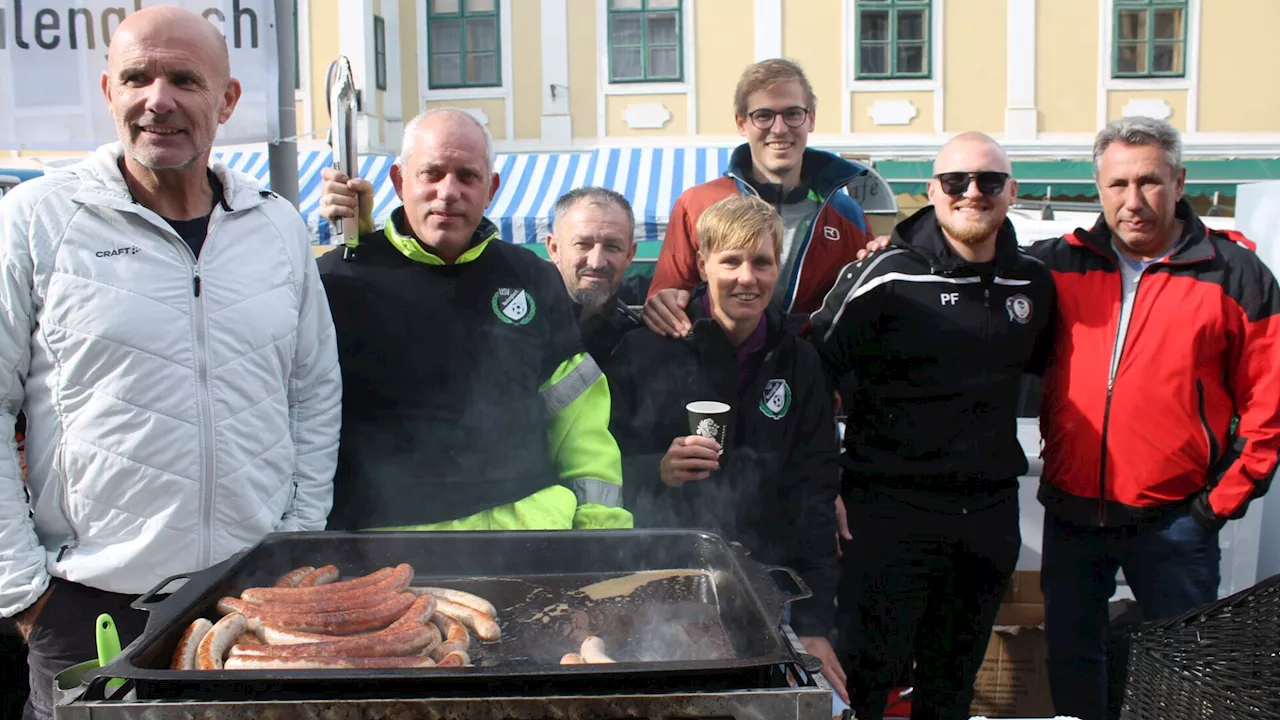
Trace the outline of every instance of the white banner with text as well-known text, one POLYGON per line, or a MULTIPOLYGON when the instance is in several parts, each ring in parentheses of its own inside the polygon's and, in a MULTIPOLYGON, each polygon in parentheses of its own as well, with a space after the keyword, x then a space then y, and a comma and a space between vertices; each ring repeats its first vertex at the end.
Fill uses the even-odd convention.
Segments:
POLYGON ((181 0, 166 2, 139 0, 0 0, 0 149, 51 150, 87 150, 118 139, 101 88, 101 77, 107 66, 107 49, 112 33, 128 15, 143 8, 161 5, 178 5, 205 17, 221 31, 229 48, 232 76, 239 80, 244 92, 230 120, 220 128, 217 144, 268 142, 278 140, 278 57, 274 0, 181 0))

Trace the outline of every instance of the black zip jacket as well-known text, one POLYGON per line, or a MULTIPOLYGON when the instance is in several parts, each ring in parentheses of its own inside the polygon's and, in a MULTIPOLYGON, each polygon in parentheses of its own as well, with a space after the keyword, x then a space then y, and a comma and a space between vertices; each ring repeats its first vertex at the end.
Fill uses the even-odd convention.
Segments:
MULTIPOLYGON (((607 300, 600 313, 580 320, 579 327, 583 342, 587 351, 600 366, 604 367, 624 336, 631 331, 644 327, 640 315, 629 308, 616 294, 615 295, 607 300)), ((581 306, 574 302, 575 317, 581 317, 581 306)))
POLYGON ((857 387, 853 397, 845 397, 848 414, 843 461, 847 483, 902 491, 944 510, 967 508, 967 498, 1009 492, 1029 466, 1015 430, 1021 374, 1038 371, 1050 340, 1048 328, 1054 315, 1055 289, 1049 269, 1019 249, 1012 225, 1007 219, 999 231, 995 257, 992 263, 968 264, 947 245, 932 207, 923 209, 896 227, 889 247, 845 268, 820 310, 813 315, 810 338, 818 348, 833 386, 857 387))
POLYGON ((734 347, 719 325, 703 315, 699 291, 688 305, 694 329, 685 339, 670 339, 643 330, 626 335, 606 371, 613 401, 611 430, 622 449, 625 505, 633 514, 636 527, 673 527, 711 529, 746 547, 757 560, 793 567, 813 590, 813 597, 794 606, 792 627, 800 636, 825 636, 834 624, 834 600, 839 571, 836 555, 834 501, 838 492, 838 445, 830 393, 826 389, 819 357, 809 343, 783 331, 781 314, 771 311, 766 315, 767 334, 759 369, 739 394, 739 367, 734 347), (720 470, 707 479, 671 489, 660 480, 660 462, 674 437, 690 435, 685 404, 701 400, 718 400, 735 408, 720 470))

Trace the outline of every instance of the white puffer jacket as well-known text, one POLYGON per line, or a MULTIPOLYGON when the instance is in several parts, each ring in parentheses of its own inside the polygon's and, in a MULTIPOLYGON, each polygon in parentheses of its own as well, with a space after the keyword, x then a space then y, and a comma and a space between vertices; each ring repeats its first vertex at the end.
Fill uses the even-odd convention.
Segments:
POLYGON ((301 217, 287 201, 261 190, 252 179, 215 163, 210 167, 223 184, 225 201, 214 208, 199 259, 162 217, 132 201, 118 165, 122 149, 113 143, 76 165, 21 184, 0 201, 0 434, 8 439, 0 445, 0 615, 11 616, 36 601, 52 575, 112 592, 143 593, 168 575, 206 568, 257 542, 270 531, 323 529, 330 507, 339 436, 341 385, 332 320, 301 217), (29 504, 23 488, 12 430, 19 408, 26 412, 29 504))

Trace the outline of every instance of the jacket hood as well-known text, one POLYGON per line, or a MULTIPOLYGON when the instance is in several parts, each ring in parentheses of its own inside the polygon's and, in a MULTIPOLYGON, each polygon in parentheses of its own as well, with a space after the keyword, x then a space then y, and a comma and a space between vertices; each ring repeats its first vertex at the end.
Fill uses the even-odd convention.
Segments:
MULTIPOLYGON (((75 175, 83 182, 76 198, 88 202, 93 198, 134 203, 120 167, 124 152, 122 144, 117 142, 101 146, 79 163, 67 167, 63 170, 75 175)), ((261 204, 265 190, 253 179, 246 175, 232 171, 224 164, 211 158, 207 167, 222 184, 224 209, 230 211, 242 210, 261 204)))
MULTIPOLYGON (((933 206, 926 206, 896 226, 891 237, 890 245, 908 250, 926 258, 934 271, 947 272, 954 271, 967 264, 950 246, 944 237, 933 206)), ((995 265, 996 269, 1007 269, 1016 262, 1019 248, 1013 223, 1006 217, 999 228, 996 242, 995 265)))
MULTIPOLYGON (((824 198, 837 191, 855 178, 870 171, 867 166, 840 157, 831 153, 810 148, 805 150, 802 162, 802 187, 815 191, 824 198)), ((726 174, 752 186, 758 191, 762 188, 753 180, 751 152, 749 144, 744 143, 733 151, 726 174)), ((765 188, 778 186, 765 184, 765 188)))

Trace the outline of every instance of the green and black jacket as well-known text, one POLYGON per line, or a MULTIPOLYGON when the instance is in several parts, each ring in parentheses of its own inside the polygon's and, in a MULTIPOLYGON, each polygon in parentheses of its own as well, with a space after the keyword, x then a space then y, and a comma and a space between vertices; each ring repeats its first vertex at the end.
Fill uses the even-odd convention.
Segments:
POLYGON ((318 260, 337 331, 343 382, 343 427, 329 529, 409 528, 420 529, 547 529, 631 527, 631 515, 622 508, 620 456, 609 430, 610 391, 595 361, 584 352, 571 302, 555 269, 530 251, 499 240, 496 227, 486 218, 475 233, 471 248, 450 265, 429 252, 405 232, 403 209, 397 209, 383 231, 362 236, 356 260, 346 261, 336 249, 318 260))

